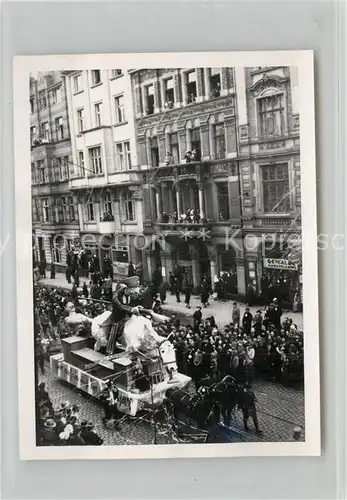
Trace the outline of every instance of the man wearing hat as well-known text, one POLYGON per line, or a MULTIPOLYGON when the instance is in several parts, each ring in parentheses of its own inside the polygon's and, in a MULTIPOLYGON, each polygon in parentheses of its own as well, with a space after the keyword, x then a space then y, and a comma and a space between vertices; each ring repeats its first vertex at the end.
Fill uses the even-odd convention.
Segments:
POLYGON ((106 350, 109 355, 115 354, 116 349, 116 345, 123 333, 125 324, 132 314, 139 315, 142 307, 143 290, 141 290, 138 276, 131 276, 133 277, 124 278, 121 283, 118 283, 112 299, 112 312, 109 321, 112 326, 106 350))
POLYGON ((249 335, 251 333, 251 329, 253 317, 250 311, 250 307, 246 307, 245 313, 244 313, 242 321, 242 325, 245 333, 246 333, 249 335))
POLYGON ((117 420, 121 418, 122 416, 121 412, 118 411, 117 406, 117 401, 119 393, 118 389, 109 379, 105 385, 104 389, 100 395, 99 399, 102 404, 104 411, 103 423, 104 422, 105 426, 110 420, 115 419, 115 429, 119 429, 119 424, 117 420))
POLYGON ((274 324, 277 330, 280 330, 281 328, 281 321, 282 311, 280 307, 279 306, 278 299, 274 297, 273 302, 274 306, 273 311, 273 318, 274 324))
POLYGON ((79 434, 80 437, 83 441, 85 445, 94 446, 99 446, 103 444, 103 440, 102 439, 96 432, 94 428, 94 425, 92 421, 82 421, 81 424, 81 430, 79 434))
POLYGON ((56 422, 51 418, 50 418, 45 421, 44 425, 43 434, 43 444, 47 446, 56 446, 60 444, 59 439, 59 435, 58 437, 56 422))

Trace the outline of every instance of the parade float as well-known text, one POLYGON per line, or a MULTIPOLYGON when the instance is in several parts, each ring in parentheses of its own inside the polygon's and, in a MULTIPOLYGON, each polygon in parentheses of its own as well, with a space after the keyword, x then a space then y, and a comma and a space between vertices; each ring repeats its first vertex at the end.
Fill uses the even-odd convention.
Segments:
POLYGON ((80 313, 76 312, 72 304, 68 304, 67 310, 68 314, 65 320, 71 334, 62 340, 62 353, 51 355, 50 362, 52 375, 68 383, 92 397, 98 399, 104 391, 112 388, 116 389, 117 397, 115 403, 119 411, 134 416, 142 409, 148 406, 160 405, 164 400, 166 391, 170 388, 183 388, 190 382, 191 378, 178 372, 174 348, 170 341, 165 337, 158 335, 153 326, 169 319, 167 317, 156 314, 149 310, 141 308, 141 314, 136 315, 132 314, 126 320, 122 334, 111 355, 107 354, 106 346, 112 327, 112 311, 106 311, 92 319, 80 313))

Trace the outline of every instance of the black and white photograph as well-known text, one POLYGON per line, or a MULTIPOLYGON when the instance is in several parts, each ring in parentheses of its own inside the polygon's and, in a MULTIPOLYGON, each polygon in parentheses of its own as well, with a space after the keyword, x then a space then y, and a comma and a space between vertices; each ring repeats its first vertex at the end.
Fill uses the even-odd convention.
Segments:
POLYGON ((26 458, 117 458, 319 454, 319 392, 317 256, 312 53, 305 51, 277 53, 151 54, 22 57, 18 63, 15 109, 16 158, 17 254, 19 274, 18 283, 19 304, 26 304, 18 328, 21 428, 21 448, 26 458))

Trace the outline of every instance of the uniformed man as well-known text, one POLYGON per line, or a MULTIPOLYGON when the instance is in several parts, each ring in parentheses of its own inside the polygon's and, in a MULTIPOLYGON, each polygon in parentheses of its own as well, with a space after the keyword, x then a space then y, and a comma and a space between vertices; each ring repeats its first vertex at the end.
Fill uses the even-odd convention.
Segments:
POLYGON ((241 396, 240 406, 243 414, 244 430, 249 431, 248 422, 249 417, 251 417, 254 423, 255 429, 258 434, 263 433, 259 428, 257 416, 256 405, 256 396, 251 388, 250 384, 245 384, 241 396))

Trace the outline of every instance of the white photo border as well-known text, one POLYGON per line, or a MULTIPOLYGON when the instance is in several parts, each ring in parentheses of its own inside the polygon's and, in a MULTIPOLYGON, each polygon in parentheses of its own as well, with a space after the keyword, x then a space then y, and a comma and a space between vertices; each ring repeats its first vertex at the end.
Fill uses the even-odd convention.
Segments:
POLYGON ((321 450, 319 352, 319 318, 318 295, 316 177, 314 91, 314 55, 312 50, 289 51, 162 53, 87 54, 38 56, 15 56, 14 61, 14 128, 16 252, 17 288, 19 432, 20 460, 112 459, 238 457, 282 456, 320 456, 321 450), (263 66, 296 66, 298 70, 300 118, 300 143, 303 267, 303 289, 305 401, 305 442, 277 442, 214 444, 98 446, 77 447, 50 447, 36 446, 35 425, 35 381, 33 329, 33 290, 31 196, 29 83, 30 73, 38 71, 103 68, 108 70, 113 68, 210 67, 263 66))

